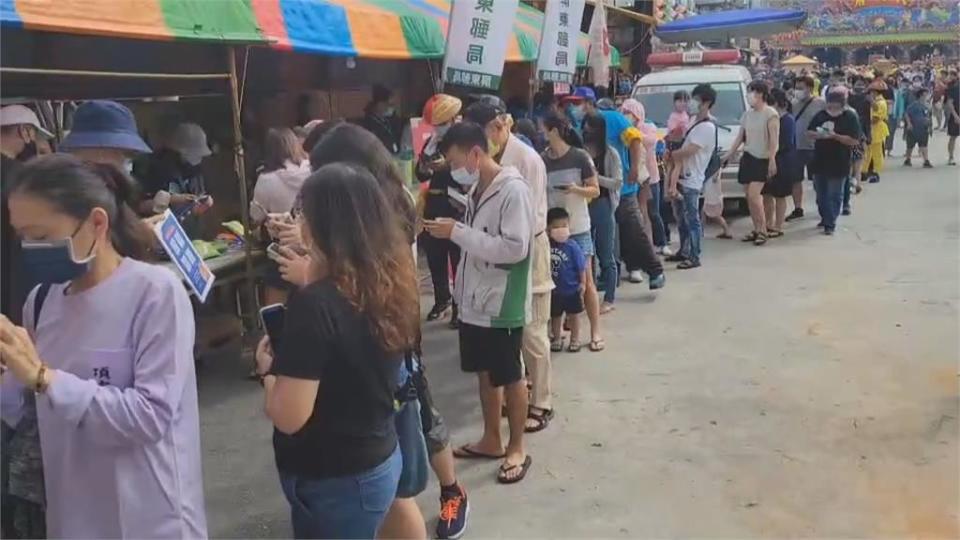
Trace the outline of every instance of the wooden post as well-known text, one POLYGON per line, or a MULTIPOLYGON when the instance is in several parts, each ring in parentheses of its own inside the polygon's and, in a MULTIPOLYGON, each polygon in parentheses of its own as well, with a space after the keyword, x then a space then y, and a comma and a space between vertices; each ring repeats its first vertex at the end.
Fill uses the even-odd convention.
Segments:
MULTIPOLYGON (((245 276, 244 285, 248 298, 249 305, 256 307, 257 303, 252 254, 252 244, 254 239, 249 212, 248 186, 246 181, 243 142, 241 127, 241 105, 239 99, 239 94, 236 61, 236 47, 230 46, 227 51, 230 90, 229 95, 232 117, 234 155, 234 171, 239 184, 241 221, 244 229, 244 248, 245 260, 244 264, 245 276)), ((251 323, 254 319, 252 314, 248 321, 244 303, 241 299, 239 307, 241 311, 241 319, 244 324, 244 330, 250 330, 255 326, 251 323)))

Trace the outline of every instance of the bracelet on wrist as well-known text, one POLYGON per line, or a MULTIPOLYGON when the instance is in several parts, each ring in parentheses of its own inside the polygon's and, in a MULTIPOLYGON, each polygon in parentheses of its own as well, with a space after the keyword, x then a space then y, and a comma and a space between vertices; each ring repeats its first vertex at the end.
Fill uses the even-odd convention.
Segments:
POLYGON ((41 363, 38 369, 34 386, 34 391, 37 393, 43 393, 47 388, 46 374, 48 369, 47 365, 41 362, 41 363))

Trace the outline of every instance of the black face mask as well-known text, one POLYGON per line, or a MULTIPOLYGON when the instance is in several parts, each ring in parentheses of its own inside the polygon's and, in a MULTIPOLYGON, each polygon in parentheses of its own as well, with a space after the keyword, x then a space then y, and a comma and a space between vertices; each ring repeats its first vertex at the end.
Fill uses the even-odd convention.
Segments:
POLYGON ((24 148, 16 157, 17 160, 22 162, 30 159, 38 154, 37 147, 35 142, 32 141, 25 144, 24 148))

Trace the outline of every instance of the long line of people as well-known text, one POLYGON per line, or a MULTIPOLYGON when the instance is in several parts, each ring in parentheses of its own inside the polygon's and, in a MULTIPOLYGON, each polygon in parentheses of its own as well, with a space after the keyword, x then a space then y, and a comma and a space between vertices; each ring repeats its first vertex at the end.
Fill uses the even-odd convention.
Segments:
MULTIPOLYGON (((865 153, 874 173, 881 169, 889 110, 876 106, 883 89, 875 84, 865 113, 839 80, 819 99, 812 80, 800 78, 796 102, 760 83, 750 85, 750 104, 730 156, 718 152, 718 129, 710 114, 718 94, 706 83, 676 98, 676 133, 663 160, 657 160, 655 134, 639 101, 628 100, 618 109, 583 87, 542 115, 537 126, 515 121, 499 98, 487 95, 466 108, 453 95, 436 95, 427 104, 423 118, 435 128, 416 166, 418 180, 429 183, 420 202, 408 191, 390 152, 373 132, 346 122, 321 122, 300 135, 282 128, 269 133, 267 157, 251 202, 251 213, 269 240, 279 243, 268 284, 269 300, 287 304, 285 327, 279 342, 264 336, 256 351, 256 373, 263 385, 265 412, 274 427, 275 462, 296 537, 426 538, 426 524, 413 498, 425 489, 428 465, 440 481, 439 538, 458 538, 465 531, 471 506, 456 474, 455 458, 499 461, 495 478, 504 485, 523 481, 534 464, 524 437, 548 428, 554 416, 551 354, 605 349, 602 318, 614 310, 619 283, 647 281, 651 291, 666 285, 661 255, 686 270, 702 265, 703 217, 718 221, 728 239, 718 170, 743 145, 739 174, 750 204, 753 232, 743 239, 760 246, 783 233, 788 197, 796 199, 804 168, 813 175, 824 233, 833 234, 865 153), (418 242, 425 249, 434 287, 434 304, 426 321, 448 318, 458 334, 461 369, 476 374, 484 428, 479 440, 453 448, 447 426, 431 397, 421 347, 421 319, 416 260, 418 242), (669 199, 680 237, 678 252, 671 252, 661 202, 669 199), (881 144, 864 144, 867 123, 881 144), (504 415, 510 431, 505 441, 500 432, 504 415), (582 313, 591 326, 581 334, 582 313)), ((4 450, 22 457, 11 471, 14 498, 4 496, 4 530, 32 536, 101 537, 206 536, 193 353, 194 322, 186 292, 174 275, 148 262, 150 232, 134 210, 146 207, 129 176, 128 158, 147 151, 128 110, 117 104, 94 102, 88 131, 78 113, 71 156, 60 154, 24 160, 23 151, 46 136, 35 116, 6 108, 0 113, 5 205, 31 272, 46 282, 25 299, 22 322, 0 317, 0 353, 3 357, 4 450)), ((156 190, 185 196, 169 204, 192 204, 203 189, 195 167, 209 152, 203 133, 187 124, 171 144, 178 185, 156 181, 156 190)), ((922 150, 930 125, 928 110, 915 102, 904 109, 911 138, 922 150)))

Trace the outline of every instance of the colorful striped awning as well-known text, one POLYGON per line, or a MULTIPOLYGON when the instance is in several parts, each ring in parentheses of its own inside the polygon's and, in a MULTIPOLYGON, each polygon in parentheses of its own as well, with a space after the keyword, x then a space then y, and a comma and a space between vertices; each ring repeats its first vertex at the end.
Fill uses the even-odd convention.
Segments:
MULTIPOLYGON (((154 40, 183 40, 259 44, 268 43, 274 48, 306 53, 385 59, 414 59, 443 58, 451 0, 66 0, 0 0, 0 24, 33 30, 154 40)), ((507 56, 508 61, 530 62, 536 60, 544 13, 521 2, 507 56)), ((581 34, 578 63, 585 64, 588 41, 586 35, 581 34)), ((612 64, 619 64, 619 52, 614 49, 612 64)))

